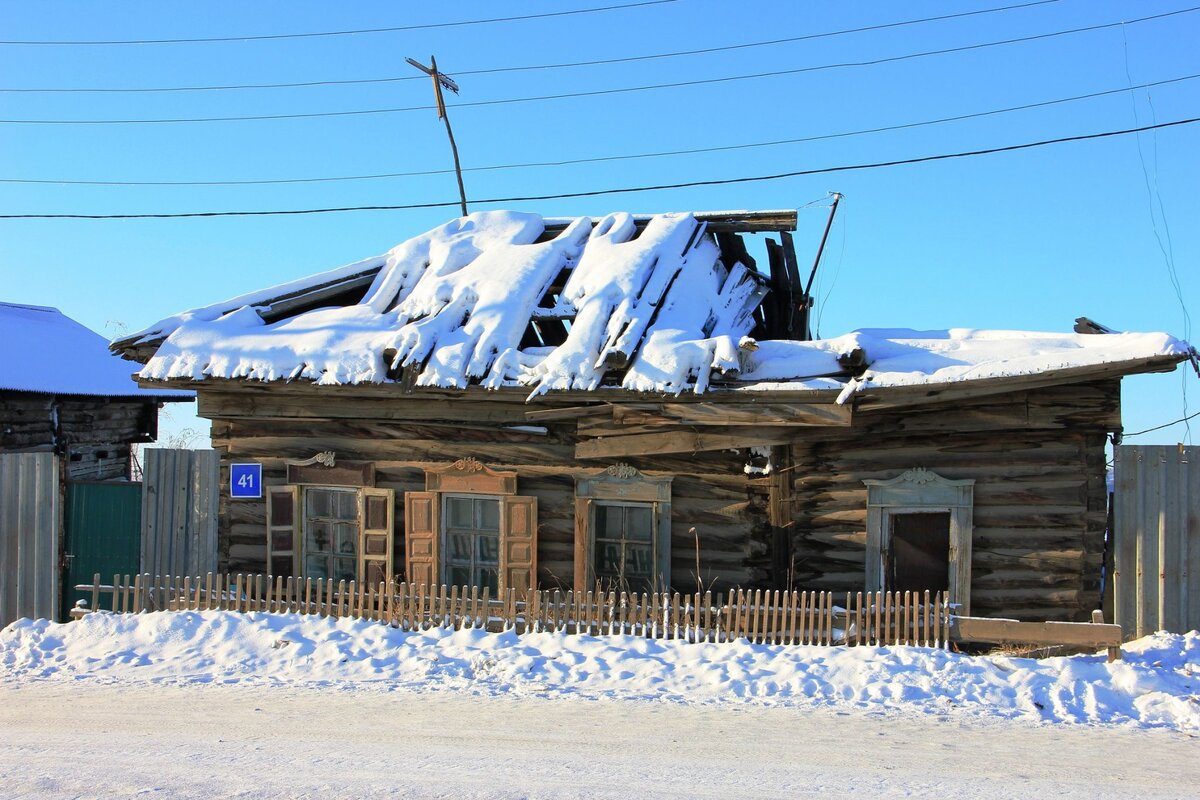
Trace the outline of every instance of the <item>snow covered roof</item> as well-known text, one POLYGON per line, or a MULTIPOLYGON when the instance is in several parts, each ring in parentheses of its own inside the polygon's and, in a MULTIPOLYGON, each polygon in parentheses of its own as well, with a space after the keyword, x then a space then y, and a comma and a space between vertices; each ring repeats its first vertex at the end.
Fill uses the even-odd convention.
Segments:
POLYGON ((532 213, 493 211, 456 219, 395 247, 386 254, 288 284, 175 315, 113 345, 128 352, 149 342, 154 346, 140 377, 147 380, 204 379, 309 380, 325 385, 402 381, 417 386, 461 388, 476 384, 490 388, 521 387, 536 395, 555 390, 594 390, 604 386, 659 393, 705 392, 714 380, 745 390, 839 390, 843 402, 856 390, 961 382, 1112 365, 1114 374, 1166 368, 1189 355, 1189 345, 1165 334, 1086 335, 955 329, 950 331, 862 330, 832 339, 802 342, 762 337, 770 279, 757 271, 742 247, 706 230, 706 222, 691 214, 662 214, 639 219, 625 213, 550 222, 532 213))
POLYGON ((0 389, 54 394, 187 400, 194 396, 192 392, 171 390, 146 390, 138 387, 127 364, 110 353, 106 339, 53 308, 0 302, 0 389))

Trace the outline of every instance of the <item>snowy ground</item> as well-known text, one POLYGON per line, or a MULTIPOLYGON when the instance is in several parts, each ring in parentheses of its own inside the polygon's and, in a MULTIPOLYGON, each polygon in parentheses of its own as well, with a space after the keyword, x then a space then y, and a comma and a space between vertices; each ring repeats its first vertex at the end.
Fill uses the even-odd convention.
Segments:
POLYGON ((1127 661, 1109 666, 1099 656, 1064 659, 971 658, 910 648, 789 648, 690 645, 625 638, 490 635, 472 631, 410 634, 347 620, 209 612, 120 616, 98 614, 68 626, 22 620, 0 633, 0 795, 13 798, 158 796, 165 797, 640 797, 927 796, 988 797, 1195 797, 1200 774, 1200 635, 1152 637, 1127 648, 1127 661))

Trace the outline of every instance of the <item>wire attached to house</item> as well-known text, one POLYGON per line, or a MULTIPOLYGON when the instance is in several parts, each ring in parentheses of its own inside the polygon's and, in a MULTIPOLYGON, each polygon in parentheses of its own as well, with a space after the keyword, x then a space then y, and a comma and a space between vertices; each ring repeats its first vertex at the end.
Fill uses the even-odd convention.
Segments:
MULTIPOLYGON (((1034 35, 881 58, 703 79, 573 92, 446 104, 451 108, 474 108, 575 98, 593 97, 733 82, 807 73, 842 68, 868 67, 926 57, 964 52, 1116 27, 1200 11, 1200 5, 1184 9, 1120 22, 1108 23, 1034 35)), ((435 105, 413 106, 328 112, 303 112, 283 114, 223 116, 215 117, 101 119, 0 119, 0 124, 61 125, 187 124, 221 122, 266 121, 358 116, 433 110, 435 105)))
MULTIPOLYGON (((878 162, 802 170, 766 175, 694 181, 677 183, 528 196, 515 196, 474 200, 475 206, 599 196, 661 190, 760 182, 796 177, 899 166, 1017 151, 1058 144, 1100 139, 1199 123, 1200 116, 1136 128, 1070 136, 991 148, 878 162)), ((459 200, 395 205, 378 205, 285 210, 118 214, 0 214, 0 219, 152 219, 248 216, 277 216, 359 211, 393 211, 457 207, 459 200)))
POLYGON ((228 42, 241 42, 347 36, 460 27, 596 13, 672 3, 677 0, 642 0, 632 3, 544 13, 449 22, 361 29, 282 34, 251 35, 216 37, 124 40, 0 40, 0 45, 23 46, 88 46, 182 44, 228 42))
POLYGON ((1127 438, 1137 436, 1156 431, 1181 423, 1185 423, 1197 417, 1200 417, 1200 411, 1199 411, 1169 422, 1140 431, 1129 433, 1123 433, 1121 438, 1127 438))
MULTIPOLYGON (((719 146, 545 161, 491 165, 464 168, 463 172, 477 172, 556 167, 581 164, 711 153, 787 145, 910 129, 1062 104, 1128 92, 1130 86, 1079 95, 915 122, 803 137, 719 146)), ((402 172, 299 178, 201 181, 131 181, 0 178, 0 183, 117 186, 226 186, 292 184, 368 180, 453 174, 452 168, 402 172)), ((1137 89, 1153 87, 1200 79, 1199 73, 1145 83, 1131 88, 1137 89)))
MULTIPOLYGON (((711 54, 800 42, 947 20, 1009 11, 1060 2, 1060 0, 1036 0, 1025 3, 900 21, 782 38, 697 49, 612 58, 506 67, 480 68, 454 71, 456 76, 469 76, 631 63, 669 58, 711 54)), ((400 82, 424 79, 420 76, 401 75, 378 78, 304 81, 280 83, 209 85, 162 87, 71 87, 25 88, 0 87, 0 92, 21 93, 144 93, 275 89, 400 82)))

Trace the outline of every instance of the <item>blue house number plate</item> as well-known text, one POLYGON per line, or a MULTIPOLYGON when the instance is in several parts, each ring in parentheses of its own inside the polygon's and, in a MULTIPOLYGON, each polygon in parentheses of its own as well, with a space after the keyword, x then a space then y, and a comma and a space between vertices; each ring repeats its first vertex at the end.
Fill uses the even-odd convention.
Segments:
POLYGON ((230 466, 230 496, 234 498, 257 499, 262 497, 262 465, 258 463, 246 463, 236 464, 230 466))

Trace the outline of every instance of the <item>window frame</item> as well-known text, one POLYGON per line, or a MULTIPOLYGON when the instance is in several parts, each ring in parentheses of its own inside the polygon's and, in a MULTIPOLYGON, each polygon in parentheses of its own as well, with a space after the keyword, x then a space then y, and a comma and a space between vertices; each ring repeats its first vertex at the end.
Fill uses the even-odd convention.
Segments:
MULTIPOLYGON (((352 524, 355 530, 352 580, 360 583, 366 580, 371 572, 390 584, 394 578, 395 516, 396 493, 391 489, 341 484, 300 484, 286 483, 265 486, 264 497, 266 516, 266 566, 268 574, 276 574, 277 561, 290 560, 290 576, 302 579, 308 578, 307 561, 310 554, 307 541, 310 518, 307 511, 310 491, 328 491, 354 495, 355 513, 353 520, 328 518, 334 524, 352 524), (371 528, 370 507, 373 500, 385 504, 382 525, 371 528), (383 553, 368 552, 368 539, 384 538, 383 553), (290 547, 282 547, 283 542, 290 542, 290 547)), ((334 541, 329 552, 319 551, 328 558, 351 558, 347 555, 339 556, 334 548, 334 541)), ((317 580, 344 580, 327 576, 317 580)))
MULTIPOLYGON (((611 541, 610 537, 601 535, 597 521, 597 511, 601 508, 619 508, 625 510, 632 508, 642 508, 649 509, 651 515, 650 536, 649 542, 651 555, 650 591, 655 591, 660 578, 657 574, 658 570, 659 530, 658 508, 655 502, 646 502, 606 500, 593 500, 590 506, 591 519, 590 523, 592 531, 590 539, 592 562, 592 572, 596 581, 603 584, 606 579, 618 581, 613 587, 618 591, 626 591, 631 589, 631 581, 625 574, 619 574, 615 579, 598 576, 596 564, 598 560, 597 549, 602 541, 611 541)), ((637 542, 624 536, 619 540, 622 549, 621 553, 622 565, 626 560, 629 542, 637 542)))
MULTIPOLYGON (((307 569, 310 556, 308 539, 310 523, 326 522, 334 526, 329 551, 315 551, 325 557, 328 565, 334 560, 347 560, 353 562, 354 580, 362 581, 363 577, 360 572, 362 541, 362 507, 363 499, 361 490, 353 487, 305 485, 300 488, 300 505, 301 511, 298 528, 299 550, 297 555, 303 577, 311 577, 307 569), (329 492, 331 496, 344 495, 352 496, 354 501, 354 515, 352 519, 345 519, 338 517, 310 517, 308 510, 311 492, 329 492), (354 549, 352 555, 340 555, 336 549, 337 540, 336 525, 353 525, 354 529, 353 541, 354 549)), ((329 579, 340 580, 345 579, 327 572, 321 579, 329 579)))
MULTIPOLYGON (((440 561, 439 570, 443 578, 442 583, 453 586, 448 579, 450 567, 448 539, 452 529, 450 524, 449 501, 453 499, 467 499, 472 501, 474 509, 474 502, 481 500, 494 501, 497 505, 497 525, 495 530, 496 548, 496 562, 493 568, 496 573, 497 590, 502 581, 500 574, 501 551, 505 536, 504 513, 504 496, 480 493, 460 492, 439 492, 440 514, 440 561)), ((476 562, 476 536, 486 529, 480 528, 453 528, 454 531, 472 532, 472 549, 470 569, 473 579, 480 566, 476 562)), ((482 591, 484 583, 467 583, 468 587, 476 584, 482 591)), ((461 564, 452 565, 461 568, 461 564)))
POLYGON ((500 505, 498 585, 501 592, 511 589, 522 595, 537 586, 537 530, 538 506, 536 497, 517 495, 517 472, 491 469, 474 458, 467 457, 451 463, 425 469, 425 490, 404 492, 404 522, 406 579, 414 585, 436 586, 446 584, 445 531, 445 496, 477 497, 498 500, 500 505))
POLYGON ((889 591, 886 581, 888 561, 891 557, 893 517, 907 513, 949 513, 948 602, 957 606, 962 615, 970 615, 972 541, 973 537, 973 479, 950 480, 924 468, 912 468, 889 480, 864 480, 867 490, 867 513, 865 587, 868 592, 889 591))
POLYGON ((598 472, 576 477, 575 510, 575 542, 574 587, 576 591, 585 591, 596 586, 594 559, 596 540, 595 507, 599 504, 612 505, 651 506, 653 515, 653 535, 654 571, 651 578, 651 586, 654 592, 669 591, 671 584, 670 554, 671 550, 671 487, 673 476, 650 476, 627 464, 618 463, 598 472))

